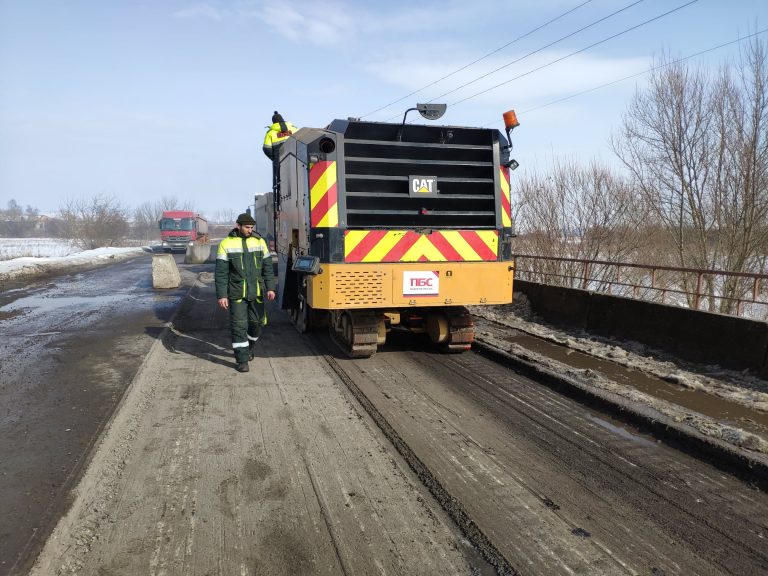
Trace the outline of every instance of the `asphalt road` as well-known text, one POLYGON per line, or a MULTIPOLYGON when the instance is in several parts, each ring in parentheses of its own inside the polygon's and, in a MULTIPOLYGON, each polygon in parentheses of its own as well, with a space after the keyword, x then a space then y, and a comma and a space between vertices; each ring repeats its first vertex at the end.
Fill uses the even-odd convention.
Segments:
MULTIPOLYGON (((25 413, 35 401, 48 408, 29 424, 38 426, 48 416, 48 453, 38 461, 40 475, 70 461, 69 471, 37 518, 55 519, 63 490, 77 478, 94 437, 104 431, 73 494, 73 503, 45 545, 31 575, 234 574, 250 575, 337 574, 492 574, 562 575, 742 575, 768 572, 768 498, 764 492, 475 353, 445 356, 422 346, 414 336, 393 337, 372 359, 350 360, 333 351, 325 334, 299 335, 275 307, 248 374, 235 373, 228 340, 226 315, 214 305, 210 274, 203 274, 178 308, 171 331, 159 331, 180 300, 178 290, 157 310, 128 302, 78 311, 79 289, 58 293, 65 306, 32 307, 23 315, 4 305, 0 310, 15 327, 15 341, 4 357, 32 355, 27 361, 11 360, 17 386, 3 386, 2 406, 24 401, 1 422, 22 443, 25 413), (72 337, 46 347, 68 349, 73 362, 67 370, 37 371, 34 354, 44 355, 36 339, 55 338, 71 316, 72 337), (126 358, 121 381, 109 365, 118 350, 126 358), (125 318, 127 332, 101 325, 111 317, 125 318), (21 331, 22 318, 36 315, 41 318, 34 330, 21 331), (91 396, 105 418, 87 417, 91 396), (73 445, 73 430, 84 435, 73 445), (67 387, 52 384, 61 376, 67 387)), ((9 449, 10 471, 24 470, 30 485, 38 480, 24 468, 35 450, 9 449)), ((28 530, 26 541, 16 540, 22 558, 29 558, 43 535, 28 530)), ((19 505, 30 506, 22 481, 14 484, 19 505)), ((136 287, 137 298, 151 299, 149 285, 136 287)), ((89 299, 107 298, 92 287, 89 299)), ((42 496, 48 487, 42 482, 34 493, 42 496)))
POLYGON ((444 355, 422 348, 410 336, 392 340, 372 358, 363 360, 338 359, 329 351, 328 361, 368 410, 458 524, 510 573, 542 576, 565 575, 747 575, 768 573, 768 494, 605 414, 591 409, 478 354, 444 355))
POLYGON ((275 576, 318 575, 491 575, 494 571, 457 528, 327 366, 289 322, 287 315, 269 307, 270 323, 259 342, 249 373, 235 372, 228 334, 226 314, 216 307, 210 278, 194 288, 173 321, 173 330, 152 347, 82 479, 73 506, 51 536, 31 574, 35 575, 70 574, 108 576, 145 574, 275 576))
POLYGON ((24 574, 68 502, 67 492, 76 484, 93 443, 112 414, 151 346, 188 289, 191 274, 187 274, 187 287, 159 292, 152 288, 151 257, 148 253, 133 260, 72 275, 48 278, 41 282, 28 280, 0 294, 0 490, 0 575, 24 574))

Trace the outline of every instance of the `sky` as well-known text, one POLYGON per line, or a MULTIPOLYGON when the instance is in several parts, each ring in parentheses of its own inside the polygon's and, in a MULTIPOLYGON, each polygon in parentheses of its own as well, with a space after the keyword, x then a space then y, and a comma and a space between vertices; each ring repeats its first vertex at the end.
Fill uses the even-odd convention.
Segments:
MULTIPOLYGON (((616 162, 609 144, 636 90, 643 90, 648 76, 643 74, 663 53, 681 59, 768 28, 768 3, 764 0, 528 0, 310 1, 288 0, 0 0, 0 208, 13 199, 52 215, 68 200, 108 195, 129 209, 168 196, 189 204, 209 218, 241 212, 271 186, 271 166, 261 150, 264 134, 275 109, 296 126, 324 127, 336 118, 359 117, 373 121, 401 121, 403 112, 418 102, 446 102, 449 108, 438 124, 503 128, 502 112, 515 108, 521 125, 512 132, 518 177, 547 166, 556 158, 616 162), (637 74, 641 75, 583 94, 576 94, 637 74)), ((738 57, 741 44, 736 43, 692 58, 686 62, 714 70, 738 57)))

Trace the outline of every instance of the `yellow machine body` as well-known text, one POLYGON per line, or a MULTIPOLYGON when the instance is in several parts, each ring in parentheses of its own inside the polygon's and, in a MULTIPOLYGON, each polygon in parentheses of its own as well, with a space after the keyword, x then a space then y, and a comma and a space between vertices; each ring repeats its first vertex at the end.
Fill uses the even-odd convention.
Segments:
POLYGON ((423 262, 425 263, 323 264, 319 274, 307 278, 307 301, 312 308, 321 310, 406 308, 503 304, 512 302, 513 272, 512 262, 423 262))
POLYGON ((299 332, 326 325, 332 338, 350 357, 368 357, 386 342, 387 334, 395 327, 423 333, 448 353, 468 350, 475 335, 472 317, 466 306, 504 304, 512 302, 514 265, 512 255, 513 227, 508 143, 497 129, 395 124, 334 119, 325 129, 301 128, 282 145, 276 166, 275 205, 280 307, 289 311, 299 332))

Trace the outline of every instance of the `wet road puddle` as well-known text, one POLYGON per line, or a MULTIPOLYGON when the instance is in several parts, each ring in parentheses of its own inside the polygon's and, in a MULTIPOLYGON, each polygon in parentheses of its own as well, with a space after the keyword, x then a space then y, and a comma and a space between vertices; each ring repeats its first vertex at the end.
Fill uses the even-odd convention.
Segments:
POLYGON ((35 309, 45 312, 65 308, 74 308, 86 306, 91 308, 118 302, 125 299, 125 295, 115 294, 110 295, 88 296, 58 296, 54 297, 41 295, 32 295, 21 298, 3 306, 0 309, 0 318, 5 314, 17 314, 26 309, 35 309))
POLYGON ((657 447, 656 442, 635 434, 620 426, 612 423, 604 419, 595 416, 591 414, 586 414, 586 417, 591 421, 616 435, 646 447, 657 447))
POLYGON ((539 338, 516 331, 514 335, 505 337, 506 341, 518 344, 523 347, 578 369, 588 369, 598 373, 617 383, 630 386, 649 395, 674 403, 712 418, 724 424, 729 424, 765 436, 768 431, 768 414, 761 412, 702 391, 686 388, 630 368, 624 367, 607 360, 603 360, 539 338))

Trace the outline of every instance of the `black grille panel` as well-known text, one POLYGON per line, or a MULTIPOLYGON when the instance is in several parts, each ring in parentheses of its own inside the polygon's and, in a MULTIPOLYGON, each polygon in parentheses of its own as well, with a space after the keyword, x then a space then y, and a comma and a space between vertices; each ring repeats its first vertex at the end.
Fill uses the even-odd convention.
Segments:
POLYGON ((495 184, 498 170, 498 131, 489 129, 412 125, 392 124, 357 122, 332 123, 330 129, 344 133, 344 189, 339 192, 345 195, 347 227, 450 228, 496 228, 495 184), (410 197, 408 177, 412 175, 437 177, 439 194, 435 197, 410 197))

